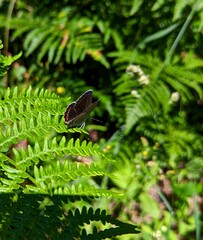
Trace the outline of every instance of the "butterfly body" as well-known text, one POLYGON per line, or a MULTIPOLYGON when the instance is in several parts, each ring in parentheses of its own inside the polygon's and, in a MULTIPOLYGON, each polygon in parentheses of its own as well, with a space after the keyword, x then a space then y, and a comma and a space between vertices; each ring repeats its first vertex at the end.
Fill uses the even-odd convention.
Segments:
POLYGON ((65 112, 64 116, 65 122, 68 126, 69 127, 84 126, 85 124, 85 122, 89 116, 89 115, 99 103, 99 100, 95 101, 97 102, 92 102, 92 90, 88 90, 77 99, 76 101, 69 104, 65 112))

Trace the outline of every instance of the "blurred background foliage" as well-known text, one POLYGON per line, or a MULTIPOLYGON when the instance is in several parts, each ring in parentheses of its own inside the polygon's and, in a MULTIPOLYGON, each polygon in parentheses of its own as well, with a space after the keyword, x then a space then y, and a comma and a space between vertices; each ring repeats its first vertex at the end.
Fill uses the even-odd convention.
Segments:
POLYGON ((34 87, 45 88, 62 96, 71 96, 73 100, 85 91, 92 88, 94 97, 101 99, 101 104, 95 111, 95 118, 99 119, 102 123, 90 119, 86 127, 90 132, 90 138, 102 146, 104 153, 117 161, 109 169, 117 176, 112 182, 104 181, 107 188, 113 188, 126 194, 122 201, 106 201, 101 204, 113 215, 123 220, 133 222, 142 226, 142 233, 135 237, 126 236, 118 239, 196 239, 200 239, 202 224, 200 213, 203 207, 202 191, 203 187, 203 137, 203 117, 202 113, 203 103, 203 77, 202 73, 203 61, 202 35, 203 25, 203 1, 161 0, 152 1, 144 0, 123 0, 79 1, 63 0, 59 1, 41 0, 30 1, 20 0, 10 1, 0 1, 0 37, 4 46, 1 52, 5 55, 15 55, 22 51, 22 56, 13 64, 8 73, 0 80, 0 89, 17 86, 22 89, 26 88, 30 85, 34 87))

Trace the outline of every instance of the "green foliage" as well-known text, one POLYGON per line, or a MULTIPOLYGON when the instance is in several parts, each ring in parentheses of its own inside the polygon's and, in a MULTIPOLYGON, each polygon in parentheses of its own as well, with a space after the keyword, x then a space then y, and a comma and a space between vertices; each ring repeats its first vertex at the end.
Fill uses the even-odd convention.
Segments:
MULTIPOLYGON (((22 55, 22 53, 21 51, 18 55, 12 56, 2 56, 4 55, 0 54, 0 77, 6 74, 9 66, 15 61, 22 55)), ((3 47, 2 41, 0 39, 0 49, 4 48, 3 47)))
MULTIPOLYGON (((178 1, 171 0, 163 1, 142 0, 60 1, 20 1, 5 1, 0 4, 0 31, 5 47, 5 52, 16 54, 23 49, 24 53, 19 61, 12 65, 11 69, 1 82, 0 133, 2 192, 15 193, 2 214, 5 223, 2 229, 7 229, 4 236, 12 229, 14 234, 9 239, 19 235, 18 226, 22 226, 23 232, 36 238, 76 238, 90 236, 96 240, 94 226, 106 237, 118 236, 118 225, 111 220, 110 228, 95 220, 97 215, 102 218, 102 208, 124 221, 141 225, 142 235, 123 235, 113 238, 122 240, 133 239, 168 239, 172 240, 183 239, 201 239, 202 177, 202 151, 203 147, 202 108, 203 93, 202 88, 202 43, 203 7, 202 0, 178 1), (100 106, 95 109, 96 117, 101 122, 96 125, 87 125, 88 137, 83 129, 66 129, 62 115, 70 99, 64 96, 71 96, 73 100, 89 88, 93 89, 94 97, 100 98, 100 106), (31 192, 36 201, 32 210, 28 203, 31 192), (24 198, 29 209, 21 210, 25 208, 18 200, 24 198), (75 215, 79 217, 76 228, 72 225, 75 215), (87 160, 93 163, 87 166, 80 163, 87 160), (46 237, 36 230, 44 228, 46 237), (90 139, 98 143, 93 145, 85 139, 90 139), (19 149, 16 144, 22 144, 25 149, 19 149), (91 222, 80 227, 88 218, 91 222), (30 85, 38 90, 26 89, 30 85), (11 90, 4 90, 4 86, 10 86, 11 90), (117 234, 112 234, 116 224, 117 234), (90 213, 94 209, 101 209, 93 212, 93 218, 90 213), (42 91, 42 87, 52 91, 42 91), (34 222, 33 227, 26 222, 34 222), (67 232, 65 226, 71 227, 67 232), (41 209, 34 213, 35 208, 41 209), (54 92, 61 94, 60 98, 54 92), (107 235, 108 229, 111 235, 107 235)), ((104 220, 108 224, 108 217, 105 213, 104 220)))
MULTIPOLYGON (((69 197, 55 195, 51 197, 46 195, 17 195, 12 194, 8 195, 1 195, 0 200, 1 206, 3 206, 0 216, 2 220, 2 226, 0 230, 1 238, 6 239, 13 239, 11 238, 20 239, 47 239, 47 237, 55 239, 67 239, 69 240, 77 238, 82 239, 105 239, 111 237, 129 233, 139 233, 139 230, 135 226, 119 221, 107 214, 105 210, 97 209, 94 211, 92 207, 88 208, 84 207, 80 210, 68 210, 69 197), (85 227, 95 222, 101 223, 97 226, 95 225, 92 233, 87 232, 85 227), (109 228, 104 229, 100 229, 102 225, 107 224, 108 222, 109 228), (116 226, 116 228, 112 228, 111 226, 116 226)), ((71 199, 77 202, 77 197, 71 199)))
MULTIPOLYGON (((137 133, 151 139, 156 142, 163 145, 165 153, 168 157, 169 162, 172 166, 176 166, 175 161, 179 161, 180 157, 192 160, 195 153, 196 154, 200 154, 200 150, 203 145, 199 132, 189 128, 188 127, 190 123, 185 121, 187 117, 187 105, 202 98, 203 94, 202 87, 203 80, 198 71, 199 62, 196 68, 191 69, 186 66, 178 66, 174 65, 166 66, 161 73, 158 74, 159 66, 161 65, 160 61, 147 56, 143 57, 136 54, 134 57, 133 64, 127 67, 126 73, 122 74, 120 78, 115 83, 115 93, 119 99, 118 104, 118 117, 123 120, 125 124, 125 134, 127 135, 136 128, 137 133), (181 102, 182 109, 177 108, 178 102, 181 102), (125 117, 123 117, 123 109, 125 109, 125 117), (193 148, 191 148, 191 142, 193 142, 193 148)), ((119 71, 123 70, 127 63, 132 53, 125 52, 120 54, 115 63, 119 71)), ((158 157, 165 159, 166 155, 163 155, 158 157)))
POLYGON ((94 33, 92 32, 95 25, 94 21, 85 17, 82 18, 76 15, 75 14, 74 8, 67 7, 63 9, 55 15, 55 20, 51 21, 52 16, 45 16, 42 22, 42 18, 32 18, 28 17, 26 20, 21 18, 15 18, 11 20, 10 25, 11 29, 14 29, 13 40, 20 36, 26 34, 24 43, 25 55, 26 57, 33 53, 33 52, 38 51, 37 61, 39 64, 42 60, 47 59, 49 63, 58 64, 63 57, 67 63, 76 63, 78 60, 83 61, 86 56, 90 56, 103 64, 107 67, 109 67, 109 65, 105 58, 101 53, 102 47, 102 41, 100 33, 94 33))
POLYGON ((18 89, 17 87, 13 90, 8 89, 4 93, 4 99, 1 100, 1 131, 0 142, 2 169, 5 171, 1 181, 2 181, 1 190, 3 192, 10 192, 19 189, 26 189, 26 186, 22 187, 20 184, 28 179, 38 187, 38 191, 34 186, 27 186, 31 189, 35 189, 35 192, 39 192, 48 193, 48 189, 52 189, 51 193, 60 186, 65 185, 70 181, 80 176, 86 175, 91 176, 106 174, 99 167, 97 172, 93 163, 91 167, 75 166, 77 165, 70 166, 65 162, 59 160, 58 157, 62 157, 68 155, 92 156, 102 157, 101 151, 97 145, 87 144, 86 140, 80 141, 71 139, 67 141, 64 135, 58 143, 57 138, 50 138, 52 131, 54 130, 59 133, 65 132, 69 132, 63 121, 64 120, 59 121, 59 116, 62 112, 62 101, 58 96, 47 91, 37 89, 33 92, 31 87, 18 94, 18 89), (27 152, 24 149, 18 150, 11 145, 24 140, 28 140, 27 152), (40 161, 49 162, 55 159, 52 163, 53 165, 46 169, 42 166, 38 167, 34 165, 39 164, 40 161), (13 151, 12 158, 10 158, 3 153, 8 151, 12 146, 13 151), (50 176, 46 179, 42 180, 45 173, 50 176), (62 175, 58 176, 58 180, 55 179, 59 170, 62 175), (54 188, 52 182, 56 180, 56 184, 54 188), (70 174, 66 174, 69 168, 70 174), (32 141, 34 139, 34 145, 32 145, 32 141), (75 175, 70 173, 75 171, 75 175), (79 175, 76 174, 77 170, 79 175))
MULTIPOLYGON (((203 95, 202 87, 203 79, 198 73, 184 67, 176 66, 166 66, 158 77, 158 66, 161 66, 161 62, 157 59, 153 59, 147 55, 143 57, 137 54, 135 54, 133 63, 137 65, 130 65, 127 69, 127 73, 121 75, 120 79, 115 82, 115 92, 118 97, 120 97, 122 103, 125 107, 126 111, 126 131, 129 132, 136 123, 143 117, 149 117, 154 114, 155 115, 160 116, 160 114, 170 114, 172 105, 171 99, 172 93, 177 92, 183 103, 195 100, 196 96, 201 99, 203 95)), ((131 54, 130 52, 124 52, 119 54, 115 64, 119 66, 119 70, 124 68, 127 64, 131 54)))
MULTIPOLYGON (((202 184, 197 182, 202 173, 201 167, 193 169, 189 166, 186 168, 181 168, 174 164, 173 170, 169 167, 169 163, 165 160, 170 158, 163 151, 161 146, 155 143, 152 147, 153 142, 146 138, 138 136, 136 140, 133 138, 126 138, 121 141, 119 150, 114 158, 116 159, 116 164, 111 170, 116 177, 111 179, 118 188, 123 190, 123 194, 127 197, 115 202, 115 208, 118 212, 123 206, 130 217, 141 224, 142 239, 150 239, 152 235, 155 237, 161 236, 167 239, 177 239, 176 231, 172 230, 172 225, 176 228, 178 233, 182 236, 188 235, 192 237, 195 231, 200 231, 201 222, 200 211, 200 204, 197 204, 197 196, 203 191, 202 184), (197 209, 194 210, 190 203, 197 205, 197 209), (189 214, 190 210, 196 211, 195 214, 189 214), (137 212, 142 211, 142 218, 137 212), (193 177, 195 173, 199 176, 197 178, 193 177), (192 180, 184 182, 188 177, 192 180), (129 142, 124 145, 123 142, 129 142), (189 199, 190 204, 187 203, 189 199), (159 220, 163 217, 162 221, 159 220)), ((174 154, 177 154, 177 160, 181 160, 184 149, 179 154, 174 150, 174 154)), ((193 160, 187 159, 187 160, 194 164, 193 160)), ((113 146, 113 142, 108 143, 113 146)), ((193 151, 193 155, 198 153, 193 151)), ((179 164, 184 164, 184 160, 179 164)), ((199 164, 201 162, 199 158, 199 164)), ((119 144, 117 140, 117 145, 119 144)), ((123 215, 121 210, 121 215, 123 215)), ((185 159, 187 154, 186 152, 185 159)))
POLYGON ((128 233, 139 233, 133 225, 123 223, 114 219, 99 209, 94 212, 91 207, 88 211, 84 206, 81 213, 78 211, 69 210, 66 216, 60 208, 59 204, 65 196, 75 202, 74 198, 79 200, 84 198, 113 197, 119 198, 122 195, 107 189, 103 189, 94 183, 91 184, 90 177, 113 176, 106 170, 106 166, 110 160, 103 154, 99 146, 86 141, 72 138, 68 140, 68 136, 58 136, 54 138, 54 132, 61 133, 86 133, 81 129, 67 129, 62 118, 60 121, 60 115, 64 112, 63 103, 64 99, 59 98, 56 94, 47 91, 36 89, 34 92, 31 87, 27 90, 25 89, 20 94, 17 86, 13 90, 9 89, 5 90, 2 94, 0 102, 1 127, 0 144, 0 164, 1 171, 0 188, 3 213, 1 216, 1 226, 0 231, 5 240, 13 237, 16 239, 23 235, 24 239, 39 236, 39 239, 44 239, 46 234, 54 238, 62 237, 63 239, 71 239, 81 236, 81 239, 103 239, 112 236, 120 235, 128 233), (84 223, 89 224, 90 221, 100 221, 104 224, 107 222, 117 226, 117 229, 112 228, 97 233, 96 226, 92 234, 88 234, 84 228, 82 232, 79 229, 84 223), (77 158, 78 156, 85 157, 94 157, 94 162, 88 166, 81 163, 72 162, 70 156, 77 158), (54 200, 54 196, 57 196, 58 201, 51 204, 43 203, 46 199, 54 200), (53 223, 55 227, 51 230, 50 221, 46 219, 54 219, 53 223), (12 144, 18 144, 24 142, 24 148, 20 148, 12 144), (34 218, 35 220, 30 226, 28 219, 34 218), (43 224, 44 228, 37 229, 39 224, 43 224), (10 201, 5 203, 5 196, 7 199, 10 195, 10 201), (64 234, 71 231, 66 238, 64 238, 64 234), (61 232, 56 230, 61 228, 61 232), (28 201, 31 197, 32 201, 28 201), (17 232, 21 232, 19 236, 17 232))

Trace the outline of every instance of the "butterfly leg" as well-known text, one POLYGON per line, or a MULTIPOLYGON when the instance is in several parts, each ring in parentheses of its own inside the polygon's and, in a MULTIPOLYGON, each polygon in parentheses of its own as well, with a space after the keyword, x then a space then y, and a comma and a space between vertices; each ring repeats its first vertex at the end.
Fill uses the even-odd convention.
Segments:
POLYGON ((85 122, 83 122, 80 127, 80 128, 84 128, 85 126, 85 122))

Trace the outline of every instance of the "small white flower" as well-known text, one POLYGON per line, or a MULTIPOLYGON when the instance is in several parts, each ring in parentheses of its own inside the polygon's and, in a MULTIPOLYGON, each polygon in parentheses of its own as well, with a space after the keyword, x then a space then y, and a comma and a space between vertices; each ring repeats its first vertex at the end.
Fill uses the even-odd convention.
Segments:
POLYGON ((153 238, 157 240, 163 240, 162 235, 160 230, 158 230, 152 234, 153 238))
POLYGON ((149 79, 147 75, 142 75, 138 80, 140 84, 147 85, 149 84, 149 79))
POLYGON ((135 98, 140 98, 141 96, 138 92, 137 90, 132 90, 131 93, 135 98))
POLYGON ((179 101, 180 97, 179 93, 177 92, 173 92, 170 99, 170 103, 174 103, 179 101))
POLYGON ((163 225, 161 228, 162 233, 163 232, 167 232, 168 228, 167 227, 163 225))
POLYGON ((130 73, 128 74, 133 73, 133 74, 136 73, 140 76, 143 75, 143 72, 139 65, 129 65, 126 70, 126 72, 130 73))

